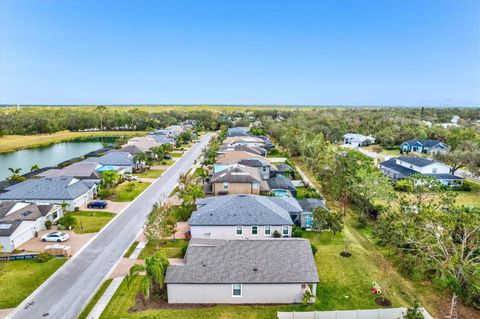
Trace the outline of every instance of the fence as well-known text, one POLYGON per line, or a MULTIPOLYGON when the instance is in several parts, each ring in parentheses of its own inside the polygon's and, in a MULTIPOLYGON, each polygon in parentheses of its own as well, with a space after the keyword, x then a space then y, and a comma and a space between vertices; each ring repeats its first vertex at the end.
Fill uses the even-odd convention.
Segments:
MULTIPOLYGON (((280 319, 402 319, 404 314, 407 310, 407 308, 393 308, 389 309, 380 309, 358 310, 326 311, 304 312, 277 312, 277 318, 280 319)), ((434 319, 424 308, 420 308, 420 310, 424 316, 425 319, 434 319)))
POLYGON ((12 255, 0 256, 0 261, 7 261, 20 260, 33 259, 37 258, 38 253, 37 255, 36 253, 34 254, 30 254, 12 255))

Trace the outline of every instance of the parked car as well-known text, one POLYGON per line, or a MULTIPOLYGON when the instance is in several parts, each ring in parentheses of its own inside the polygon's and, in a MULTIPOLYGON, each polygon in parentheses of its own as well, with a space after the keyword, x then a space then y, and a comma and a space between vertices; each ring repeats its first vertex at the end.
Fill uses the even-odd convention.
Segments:
POLYGON ((99 201, 93 201, 87 204, 87 208, 96 208, 105 209, 107 207, 108 203, 106 201, 102 200, 97 200, 99 201))
POLYGON ((63 242, 68 240, 69 239, 69 235, 67 233, 61 232, 52 232, 50 233, 45 235, 41 237, 41 241, 44 242, 63 242))
POLYGON ((173 158, 169 155, 164 155, 164 159, 166 160, 170 160, 173 158))

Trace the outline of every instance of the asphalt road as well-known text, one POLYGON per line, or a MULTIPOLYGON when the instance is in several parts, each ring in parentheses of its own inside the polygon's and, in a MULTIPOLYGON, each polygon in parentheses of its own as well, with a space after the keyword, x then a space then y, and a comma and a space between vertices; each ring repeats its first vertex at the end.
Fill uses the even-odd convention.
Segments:
POLYGON ((199 156, 213 134, 209 133, 180 158, 156 181, 139 196, 117 217, 100 232, 84 249, 66 263, 39 288, 20 305, 9 318, 28 319, 44 318, 55 319, 76 319, 86 302, 117 262, 141 230, 152 207, 155 202, 163 201, 174 188, 180 174, 188 171, 199 156))

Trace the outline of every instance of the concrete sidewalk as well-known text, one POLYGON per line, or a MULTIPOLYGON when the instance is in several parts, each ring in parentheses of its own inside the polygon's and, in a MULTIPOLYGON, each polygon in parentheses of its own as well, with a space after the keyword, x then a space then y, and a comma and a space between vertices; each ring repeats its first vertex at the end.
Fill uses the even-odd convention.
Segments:
POLYGON ((92 309, 90 313, 88 314, 87 319, 96 319, 100 318, 101 315, 107 306, 109 302, 122 282, 125 277, 124 276, 120 277, 114 278, 104 293, 92 309))

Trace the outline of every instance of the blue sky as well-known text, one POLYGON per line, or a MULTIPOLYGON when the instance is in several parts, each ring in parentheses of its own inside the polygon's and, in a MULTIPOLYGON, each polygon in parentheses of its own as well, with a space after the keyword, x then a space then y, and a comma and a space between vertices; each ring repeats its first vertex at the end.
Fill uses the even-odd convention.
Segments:
POLYGON ((312 105, 453 105, 480 106, 480 1, 404 0, 265 1, 229 0, 119 1, 55 0, 1 0, 0 8, 0 104, 279 104, 312 105))

